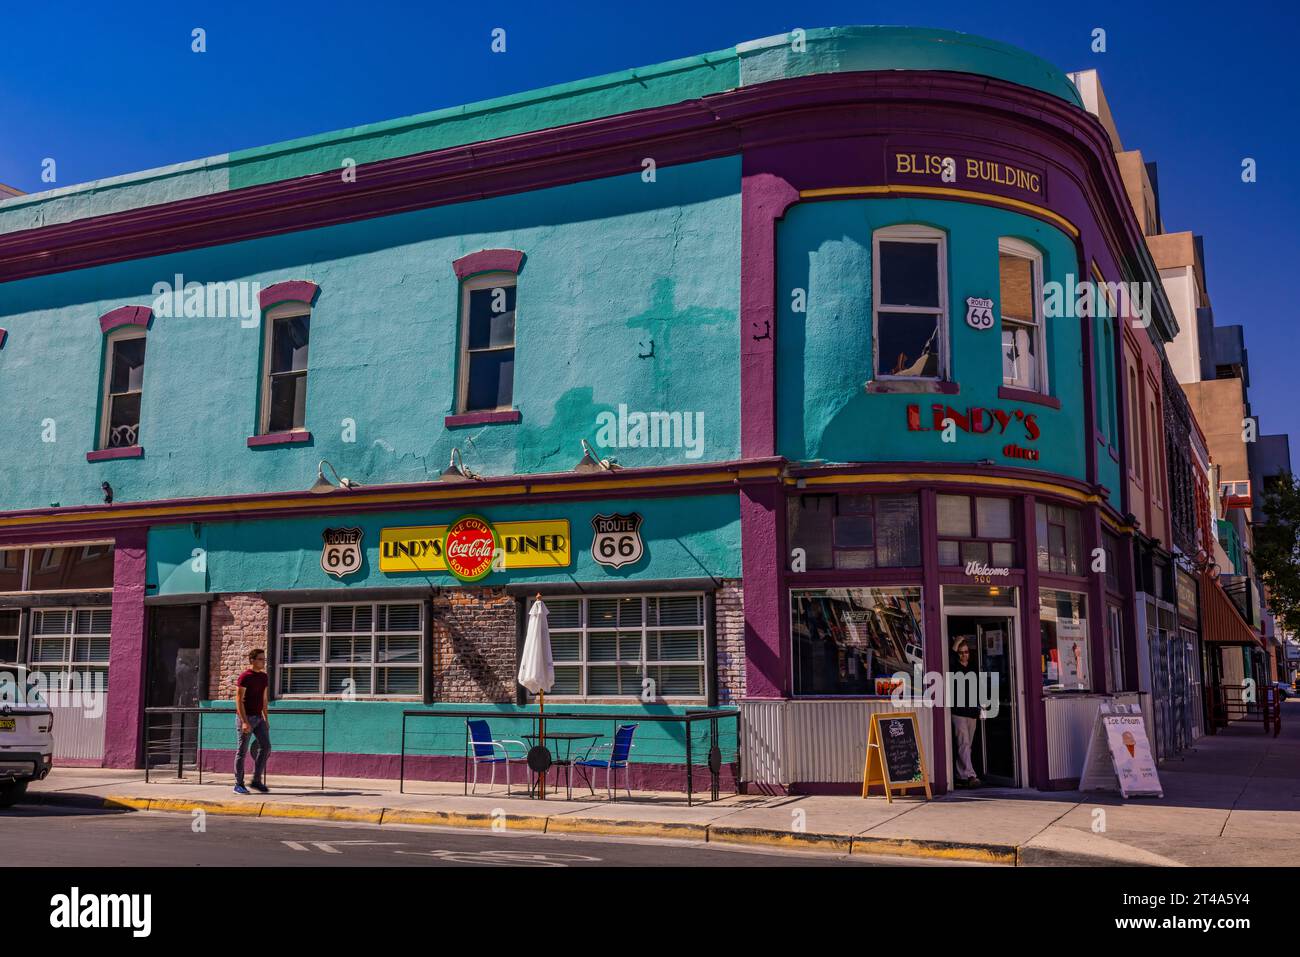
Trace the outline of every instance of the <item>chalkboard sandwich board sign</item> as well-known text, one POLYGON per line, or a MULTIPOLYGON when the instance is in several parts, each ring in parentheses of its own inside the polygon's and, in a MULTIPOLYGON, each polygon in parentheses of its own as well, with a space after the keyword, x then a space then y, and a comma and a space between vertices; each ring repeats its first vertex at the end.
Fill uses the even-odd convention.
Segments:
POLYGON ((888 801, 892 803, 893 791, 905 792, 912 789, 924 789, 927 799, 932 796, 915 712, 872 713, 869 723, 866 763, 864 769, 862 797, 867 797, 871 786, 878 784, 882 786, 888 801))

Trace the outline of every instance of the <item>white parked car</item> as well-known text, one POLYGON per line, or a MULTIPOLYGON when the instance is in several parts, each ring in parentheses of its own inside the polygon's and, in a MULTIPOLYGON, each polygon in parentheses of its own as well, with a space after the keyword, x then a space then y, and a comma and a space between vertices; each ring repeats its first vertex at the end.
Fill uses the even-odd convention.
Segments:
POLYGON ((5 665, 0 667, 0 808, 11 806, 25 795, 29 781, 45 779, 52 767, 54 714, 37 690, 33 688, 26 667, 5 665))

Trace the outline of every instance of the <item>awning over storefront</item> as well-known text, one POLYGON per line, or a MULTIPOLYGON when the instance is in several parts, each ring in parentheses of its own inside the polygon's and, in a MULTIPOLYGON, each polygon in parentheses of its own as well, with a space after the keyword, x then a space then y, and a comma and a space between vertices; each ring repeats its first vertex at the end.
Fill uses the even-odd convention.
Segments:
POLYGON ((1241 614, 1236 605, 1226 593, 1216 578, 1208 574, 1202 574, 1200 582, 1200 603, 1202 614, 1202 636, 1204 640, 1224 645, 1238 645, 1261 646, 1261 639, 1241 614))

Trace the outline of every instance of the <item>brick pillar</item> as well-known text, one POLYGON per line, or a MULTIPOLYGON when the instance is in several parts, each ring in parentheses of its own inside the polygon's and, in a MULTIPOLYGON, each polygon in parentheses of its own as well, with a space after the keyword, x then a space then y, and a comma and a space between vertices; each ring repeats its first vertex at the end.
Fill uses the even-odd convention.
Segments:
POLYGON ((145 604, 147 529, 139 528, 123 531, 117 535, 115 544, 111 634, 103 766, 114 768, 137 768, 139 764, 142 748, 143 710, 145 700, 146 638, 147 618, 145 604))
POLYGON ((234 699, 235 679, 249 667, 248 652, 255 648, 267 648, 268 638, 269 606, 259 594, 230 593, 217 596, 212 604, 210 612, 209 669, 209 685, 205 692, 209 699, 234 699))

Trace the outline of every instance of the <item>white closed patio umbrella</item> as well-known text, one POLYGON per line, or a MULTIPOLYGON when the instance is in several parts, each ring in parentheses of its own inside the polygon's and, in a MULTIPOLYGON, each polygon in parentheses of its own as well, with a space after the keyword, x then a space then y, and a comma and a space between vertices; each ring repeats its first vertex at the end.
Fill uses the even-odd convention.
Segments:
MULTIPOLYGON (((529 622, 517 677, 518 682, 531 693, 539 695, 539 710, 543 715, 545 694, 555 684, 554 668, 548 622, 548 610, 538 593, 529 613, 529 622)), ((540 744, 545 747, 545 725, 543 717, 539 724, 540 744)), ((540 783, 541 793, 544 798, 544 773, 540 783)))

